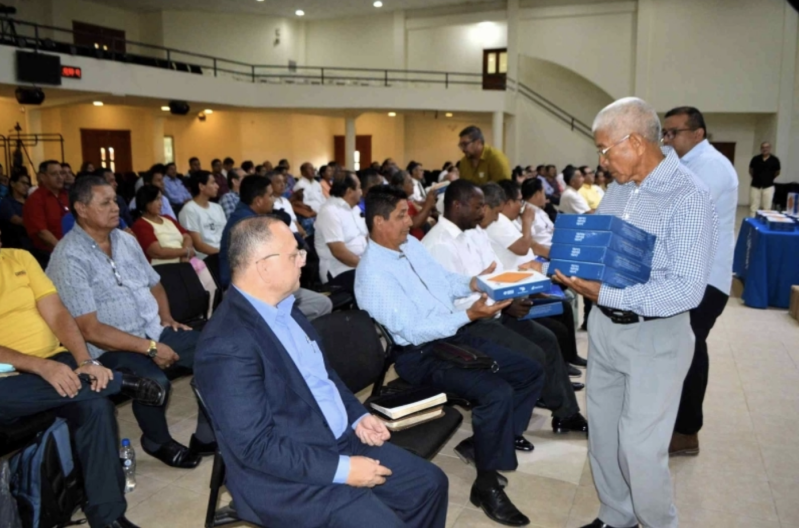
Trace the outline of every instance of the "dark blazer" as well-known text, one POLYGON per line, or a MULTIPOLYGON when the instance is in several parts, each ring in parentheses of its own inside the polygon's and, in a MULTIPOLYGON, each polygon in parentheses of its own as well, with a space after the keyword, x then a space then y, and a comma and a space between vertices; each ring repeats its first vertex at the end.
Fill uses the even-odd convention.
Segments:
MULTIPOLYGON (((304 379, 286 350, 264 320, 241 293, 232 287, 203 332, 197 347, 194 368, 195 380, 210 414, 219 446, 227 466, 227 485, 236 502, 237 511, 243 519, 273 527, 285 526, 298 527, 325 526, 325 520, 338 505, 332 482, 339 462, 338 443, 304 379)), ((368 411, 344 385, 328 364, 328 375, 338 388, 348 415, 350 425, 368 411)), ((291 314, 309 337, 321 345, 321 339, 296 306, 291 314)))

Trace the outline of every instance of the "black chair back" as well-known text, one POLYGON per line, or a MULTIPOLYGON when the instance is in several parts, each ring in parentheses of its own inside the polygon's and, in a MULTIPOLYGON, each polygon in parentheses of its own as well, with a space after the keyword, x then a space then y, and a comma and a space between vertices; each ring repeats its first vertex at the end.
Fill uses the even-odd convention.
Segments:
POLYGON ((177 321, 200 330, 206 321, 209 299, 209 294, 203 287, 191 263, 175 263, 153 266, 161 278, 161 283, 166 292, 173 318, 177 321))
POLYGON ((329 363, 345 384, 354 394, 371 385, 381 386, 386 361, 384 351, 373 322, 367 312, 360 310, 351 310, 332 313, 318 318, 311 323, 321 337, 323 350, 329 363))

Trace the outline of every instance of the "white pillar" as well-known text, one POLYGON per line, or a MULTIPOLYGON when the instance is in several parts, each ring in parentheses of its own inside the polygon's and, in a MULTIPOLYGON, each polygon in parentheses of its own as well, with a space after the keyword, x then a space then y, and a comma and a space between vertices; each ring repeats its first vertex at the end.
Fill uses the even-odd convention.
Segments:
MULTIPOLYGON (((796 10, 786 2, 783 35, 782 58, 776 129, 776 136, 773 140, 773 152, 784 160, 795 158, 791 142, 794 117, 795 78, 797 54, 797 27, 799 20, 796 10)), ((784 176, 779 179, 779 183, 786 183, 790 181, 799 181, 796 176, 796 172, 792 170, 787 171, 783 170, 784 176)), ((754 138, 757 144, 770 138, 754 138)))
POLYGON ((504 115, 503 111, 495 111, 493 114, 492 126, 493 136, 493 142, 492 146, 504 152, 504 115))
POLYGON ((519 57, 518 34, 519 4, 519 0, 508 0, 507 17, 507 52, 508 56, 507 77, 518 82, 518 61, 519 57))
POLYGON ((345 164, 347 169, 354 170, 354 155, 356 148, 356 134, 355 117, 347 117, 345 124, 345 164))

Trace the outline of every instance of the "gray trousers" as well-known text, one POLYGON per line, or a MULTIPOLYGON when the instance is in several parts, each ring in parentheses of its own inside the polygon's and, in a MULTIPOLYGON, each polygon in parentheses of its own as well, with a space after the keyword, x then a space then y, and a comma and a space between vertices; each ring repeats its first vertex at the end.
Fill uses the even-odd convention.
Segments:
POLYGON ((305 315, 308 320, 312 320, 332 312, 332 303, 328 296, 309 290, 300 287, 294 294, 298 309, 305 315))
POLYGON ((587 405, 589 428, 589 456, 595 484, 601 504, 599 517, 604 523, 621 528, 636 526, 639 521, 644 528, 678 528, 677 511, 673 501, 673 488, 668 463, 668 449, 680 402, 682 386, 693 356, 694 340, 688 311, 673 317, 626 325, 615 324, 598 309, 592 309, 588 321, 589 353, 587 373, 587 405))

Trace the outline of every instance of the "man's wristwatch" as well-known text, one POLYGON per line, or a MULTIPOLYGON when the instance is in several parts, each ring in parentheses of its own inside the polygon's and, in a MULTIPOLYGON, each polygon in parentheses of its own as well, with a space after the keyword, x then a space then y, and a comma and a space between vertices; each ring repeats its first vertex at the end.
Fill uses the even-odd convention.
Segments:
POLYGON ((150 359, 154 359, 156 357, 157 353, 157 342, 151 339, 147 355, 150 359))
POLYGON ((99 366, 103 366, 100 362, 94 359, 88 359, 81 362, 80 367, 83 367, 88 365, 99 366))

